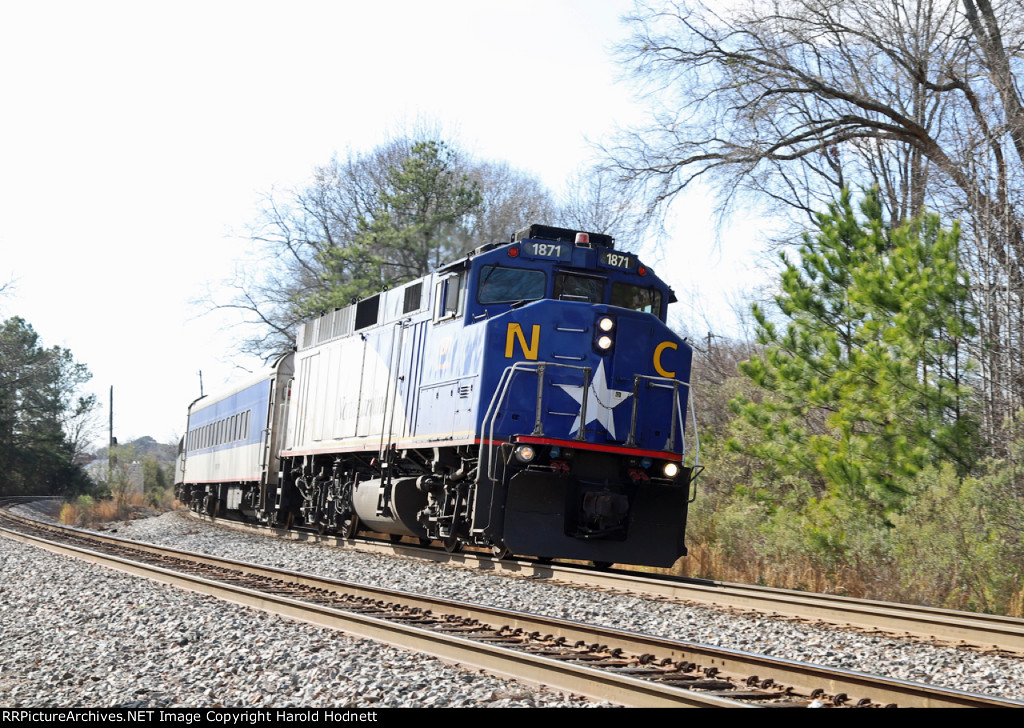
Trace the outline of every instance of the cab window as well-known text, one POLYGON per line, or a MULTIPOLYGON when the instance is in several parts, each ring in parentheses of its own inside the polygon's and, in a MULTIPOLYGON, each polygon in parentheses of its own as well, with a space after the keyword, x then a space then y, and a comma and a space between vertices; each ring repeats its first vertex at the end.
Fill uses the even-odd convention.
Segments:
POLYGON ((546 276, 544 271, 494 266, 486 266, 481 269, 477 290, 477 301, 481 304, 513 303, 540 299, 544 297, 546 285, 546 276))
POLYGON ((554 299, 600 303, 604 301, 605 278, 568 273, 560 273, 555 277, 554 299))
POLYGON ((629 283, 613 283, 610 304, 614 306, 650 313, 660 317, 662 309, 662 293, 655 288, 643 287, 630 284, 629 283))

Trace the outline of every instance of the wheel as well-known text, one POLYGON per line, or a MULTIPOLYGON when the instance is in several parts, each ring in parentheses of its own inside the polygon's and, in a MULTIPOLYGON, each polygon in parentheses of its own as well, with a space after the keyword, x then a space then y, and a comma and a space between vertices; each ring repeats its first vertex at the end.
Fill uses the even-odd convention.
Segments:
POLYGON ((542 564, 551 564, 553 561, 553 557, 543 556, 541 557, 537 557, 537 561, 542 564))
POLYGON ((400 543, 402 540, 402 535, 398 534, 390 534, 389 539, 391 543, 396 544, 400 543))
POLYGON ((446 552, 451 553, 457 553, 461 551, 464 545, 457 535, 453 534, 444 539, 444 547, 446 552))
POLYGON ((431 546, 433 542, 431 539, 422 537, 418 539, 419 545, 426 547, 431 546))
POLYGON ((339 531, 341 535, 344 539, 350 539, 354 537, 358 529, 358 517, 354 514, 344 521, 339 531))
POLYGON ((594 567, 599 570, 608 570, 612 566, 613 562, 603 561, 592 561, 594 567))
POLYGON ((494 558, 501 560, 511 558, 512 554, 510 550, 503 544, 492 544, 491 549, 494 558))

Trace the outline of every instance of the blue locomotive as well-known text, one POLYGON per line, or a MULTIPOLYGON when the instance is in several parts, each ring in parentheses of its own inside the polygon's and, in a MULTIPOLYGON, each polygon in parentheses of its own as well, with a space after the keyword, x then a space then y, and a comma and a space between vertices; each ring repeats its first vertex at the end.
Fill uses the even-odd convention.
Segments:
POLYGON ((349 536, 361 531, 442 543, 450 551, 468 544, 492 548, 494 553, 666 567, 685 554, 684 531, 695 464, 684 458, 692 349, 664 324, 673 291, 633 254, 616 251, 609 236, 535 225, 514 234, 509 243, 487 245, 427 276, 310 320, 299 328, 295 351, 278 359, 270 369, 220 396, 202 398, 191 405, 176 478, 178 497, 199 512, 232 515, 283 526, 299 524, 349 536))

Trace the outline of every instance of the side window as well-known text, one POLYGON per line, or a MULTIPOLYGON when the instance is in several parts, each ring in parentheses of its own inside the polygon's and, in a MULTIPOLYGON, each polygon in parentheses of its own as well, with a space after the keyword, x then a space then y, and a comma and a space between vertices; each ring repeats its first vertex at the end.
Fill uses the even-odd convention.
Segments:
POLYGON ((444 320, 458 317, 463 313, 465 296, 465 270, 447 277, 438 282, 435 290, 434 321, 444 320))
POLYGON ((544 271, 494 266, 486 266, 481 269, 477 291, 477 303, 484 304, 511 303, 536 300, 545 297, 546 277, 544 271))

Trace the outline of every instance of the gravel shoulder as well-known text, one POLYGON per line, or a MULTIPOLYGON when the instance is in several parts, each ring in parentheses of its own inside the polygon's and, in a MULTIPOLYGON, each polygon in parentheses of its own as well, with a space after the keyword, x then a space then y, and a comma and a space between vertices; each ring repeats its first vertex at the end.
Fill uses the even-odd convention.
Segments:
MULTIPOLYGON (((9 708, 259 708, 532 707, 559 708, 603 705, 575 697, 469 671, 426 657, 311 625, 300 623, 85 563, 0 537, 0 608, 4 626, 0 642, 0 705, 9 708)), ((123 531, 142 531, 154 542, 163 530, 196 546, 196 526, 177 514, 168 514, 123 531)), ((208 549, 215 546, 221 531, 200 525, 201 531, 212 530, 203 543, 208 549)))

